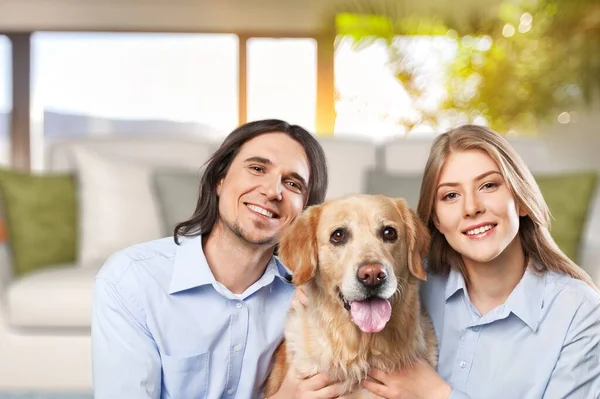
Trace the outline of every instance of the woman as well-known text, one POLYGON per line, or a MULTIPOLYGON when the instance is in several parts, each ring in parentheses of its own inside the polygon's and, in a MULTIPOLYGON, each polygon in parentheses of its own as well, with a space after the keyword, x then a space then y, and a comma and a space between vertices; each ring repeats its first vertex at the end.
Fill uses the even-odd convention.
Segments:
POLYGON ((502 136, 484 127, 467 125, 442 134, 433 143, 423 177, 418 213, 431 229, 432 241, 428 261, 429 278, 422 290, 422 300, 432 319, 439 342, 439 361, 437 373, 424 361, 412 369, 387 374, 375 369, 363 386, 384 398, 520 398, 600 398, 600 294, 589 276, 569 259, 556 245, 549 232, 549 211, 535 180, 522 159, 502 136))

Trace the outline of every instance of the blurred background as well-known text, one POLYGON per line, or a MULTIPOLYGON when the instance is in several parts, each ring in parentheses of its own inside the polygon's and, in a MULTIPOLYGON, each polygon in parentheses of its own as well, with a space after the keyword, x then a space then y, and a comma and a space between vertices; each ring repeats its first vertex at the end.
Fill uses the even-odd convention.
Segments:
POLYGON ((600 159, 597 150, 600 139, 600 3, 596 0, 458 0, 451 2, 431 0, 162 0, 0 0, 0 241, 0 399, 35 396, 41 398, 90 397, 89 318, 93 278, 108 255, 131 244, 169 235, 175 222, 192 214, 202 165, 228 132, 248 121, 274 117, 304 126, 323 143, 330 165, 330 197, 358 191, 404 197, 416 207, 421 173, 433 137, 464 122, 487 125, 508 137, 534 172, 553 214, 552 233, 562 249, 600 282, 600 204, 597 181, 600 159))

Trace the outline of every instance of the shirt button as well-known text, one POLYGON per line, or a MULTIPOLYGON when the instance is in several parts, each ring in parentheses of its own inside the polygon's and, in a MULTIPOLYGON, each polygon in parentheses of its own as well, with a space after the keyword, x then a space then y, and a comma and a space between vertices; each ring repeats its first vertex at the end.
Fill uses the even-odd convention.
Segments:
POLYGON ((466 363, 465 361, 461 361, 460 366, 461 368, 465 368, 466 367, 466 363))
POLYGON ((480 326, 475 326, 473 329, 473 331, 478 332, 480 330, 480 326))
POLYGON ((227 390, 227 394, 229 395, 232 395, 233 394, 233 390, 234 389, 230 388, 227 390))
POLYGON ((236 344, 233 349, 234 349, 235 352, 239 352, 241 350, 241 346, 238 344, 236 344))
POLYGON ((241 302, 238 302, 236 305, 236 307, 239 309, 243 307, 241 306, 243 306, 241 302))

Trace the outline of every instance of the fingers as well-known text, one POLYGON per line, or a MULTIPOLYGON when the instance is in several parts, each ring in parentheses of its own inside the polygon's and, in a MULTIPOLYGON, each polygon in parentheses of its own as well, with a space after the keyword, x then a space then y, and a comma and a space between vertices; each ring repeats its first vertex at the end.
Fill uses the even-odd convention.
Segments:
POLYGON ((368 378, 362 381, 362 386, 369 391, 378 396, 383 397, 389 397, 385 394, 387 393, 387 388, 386 386, 381 384, 375 380, 368 378))
POLYGON ((332 382, 326 374, 320 373, 313 376, 306 378, 303 383, 303 388, 307 391, 311 391, 311 392, 320 390, 326 387, 332 383, 332 382))
POLYGON ((331 399, 338 398, 342 397, 340 396, 344 389, 344 384, 342 383, 338 383, 330 385, 318 391, 318 395, 317 397, 321 399, 331 399))
POLYGON ((371 368, 368 374, 370 378, 375 380, 375 382, 385 383, 387 378, 387 374, 379 369, 375 368, 371 368))
POLYGON ((388 388, 385 383, 387 376, 384 372, 380 370, 375 368, 371 368, 368 377, 362 381, 362 385, 364 388, 378 396, 384 397, 388 397, 388 388))
POLYGON ((328 399, 339 398, 342 392, 344 387, 342 383, 333 383, 326 374, 320 373, 303 380, 298 388, 298 393, 297 397, 300 398, 328 399))

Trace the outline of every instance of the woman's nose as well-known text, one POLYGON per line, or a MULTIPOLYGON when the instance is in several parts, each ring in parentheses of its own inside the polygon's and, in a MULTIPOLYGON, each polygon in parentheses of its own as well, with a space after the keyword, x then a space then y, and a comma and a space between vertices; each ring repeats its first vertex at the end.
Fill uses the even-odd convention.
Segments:
POLYGON ((464 205, 465 216, 473 217, 480 213, 484 211, 483 203, 477 194, 468 194, 463 198, 465 198, 464 205))

